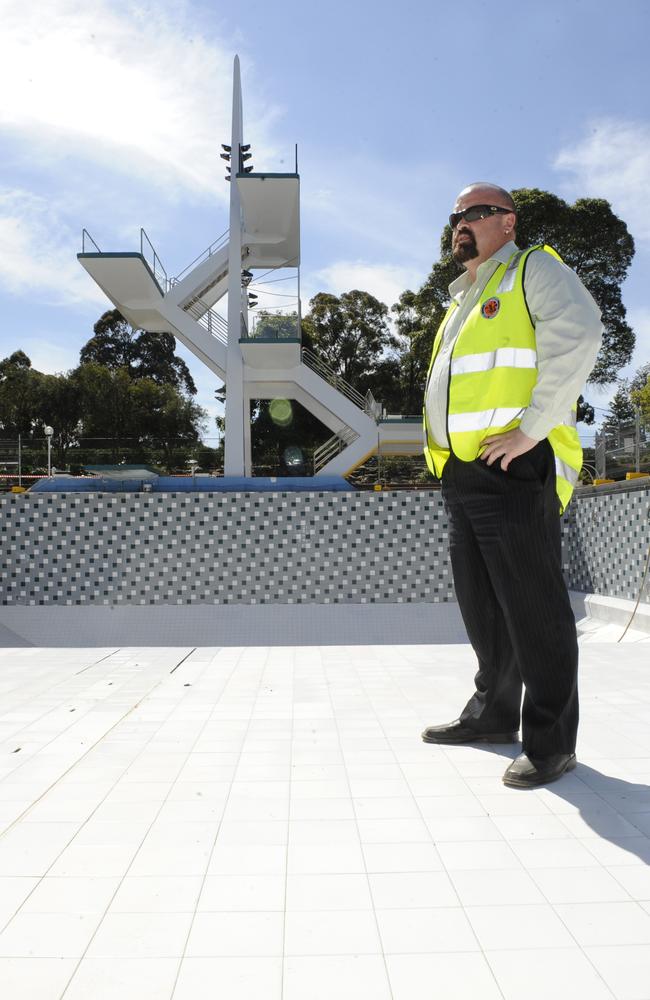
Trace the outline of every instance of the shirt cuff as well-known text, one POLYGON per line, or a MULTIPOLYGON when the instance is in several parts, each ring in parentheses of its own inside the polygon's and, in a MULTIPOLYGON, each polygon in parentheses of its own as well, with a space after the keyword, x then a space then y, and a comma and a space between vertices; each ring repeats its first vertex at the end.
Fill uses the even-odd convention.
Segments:
POLYGON ((555 418, 546 416, 532 409, 528 409, 524 414, 519 425, 521 430, 525 435, 538 441, 546 438, 552 429, 556 426, 558 422, 555 418))

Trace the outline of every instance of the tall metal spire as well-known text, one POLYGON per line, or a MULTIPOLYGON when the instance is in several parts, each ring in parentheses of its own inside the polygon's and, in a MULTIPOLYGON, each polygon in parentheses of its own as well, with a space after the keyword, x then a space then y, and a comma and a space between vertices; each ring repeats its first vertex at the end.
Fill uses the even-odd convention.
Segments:
POLYGON ((245 420, 249 419, 249 415, 244 413, 244 394, 243 361, 240 344, 242 298, 241 275, 242 245, 242 221, 240 195, 237 178, 240 166, 240 147, 243 141, 243 114, 239 57, 235 55, 233 73, 233 91, 231 145, 230 220, 229 257, 228 302, 227 393, 225 405, 225 426, 224 475, 240 475, 244 468, 244 475, 251 475, 250 456, 245 456, 245 420))

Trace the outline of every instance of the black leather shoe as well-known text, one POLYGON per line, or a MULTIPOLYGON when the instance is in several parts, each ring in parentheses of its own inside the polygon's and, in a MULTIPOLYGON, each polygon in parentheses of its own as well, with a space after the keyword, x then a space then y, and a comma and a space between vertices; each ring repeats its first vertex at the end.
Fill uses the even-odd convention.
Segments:
POLYGON ((510 744, 516 742, 518 737, 517 732, 483 732, 469 727, 458 719, 446 725, 428 727, 422 734, 422 740, 429 743, 444 744, 463 744, 479 742, 510 744))
POLYGON ((503 783, 508 786, 519 788, 530 788, 540 786, 557 780, 566 772, 573 770, 576 766, 576 753, 566 754, 554 754, 543 758, 529 757, 526 753, 522 753, 512 762, 503 775, 503 783))

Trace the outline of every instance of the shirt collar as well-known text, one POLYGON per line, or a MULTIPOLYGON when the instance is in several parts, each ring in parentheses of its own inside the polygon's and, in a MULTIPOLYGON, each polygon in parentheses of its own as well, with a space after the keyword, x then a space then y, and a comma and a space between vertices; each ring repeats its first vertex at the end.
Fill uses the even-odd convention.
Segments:
MULTIPOLYGON (((477 273, 477 281, 484 277, 485 272, 489 270, 490 274, 496 270, 496 266, 501 263, 507 264, 512 255, 519 249, 516 244, 512 239, 495 251, 493 255, 479 266, 477 273)), ((461 298, 472 284, 469 279, 469 275, 466 270, 447 287, 452 298, 461 298)))

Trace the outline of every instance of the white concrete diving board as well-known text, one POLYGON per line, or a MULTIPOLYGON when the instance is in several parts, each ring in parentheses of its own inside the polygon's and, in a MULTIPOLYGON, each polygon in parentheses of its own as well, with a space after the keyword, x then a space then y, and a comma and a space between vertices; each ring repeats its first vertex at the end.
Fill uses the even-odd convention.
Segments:
POLYGON ((83 253, 76 255, 81 264, 111 301, 134 328, 141 328, 157 332, 174 332, 162 318, 159 310, 163 300, 164 293, 149 266, 142 255, 136 252, 122 253, 83 253))

